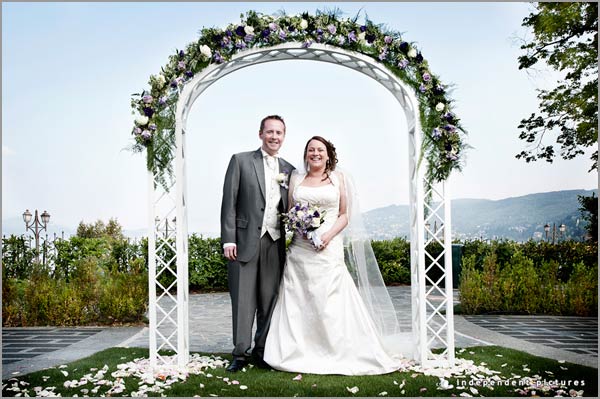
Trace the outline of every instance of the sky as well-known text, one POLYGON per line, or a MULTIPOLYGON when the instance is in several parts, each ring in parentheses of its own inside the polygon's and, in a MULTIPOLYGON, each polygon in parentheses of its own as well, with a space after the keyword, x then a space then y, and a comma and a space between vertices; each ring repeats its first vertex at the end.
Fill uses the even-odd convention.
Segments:
MULTIPOLYGON (((77 223, 116 218, 127 231, 147 228, 148 186, 145 155, 128 152, 133 117, 130 105, 131 95, 148 88, 149 75, 158 73, 170 54, 196 39, 202 27, 226 27, 249 9, 272 15, 283 8, 288 14, 338 8, 346 18, 359 14, 402 33, 404 39, 415 43, 443 83, 453 84, 454 109, 468 133, 469 150, 463 172, 453 174, 448 183, 451 198, 481 198, 494 200, 540 192, 597 188, 598 173, 589 173, 589 155, 568 161, 526 163, 514 157, 525 145, 518 137, 518 122, 537 110, 536 89, 553 86, 557 75, 544 68, 533 74, 518 70, 519 41, 532 35, 520 25, 532 6, 526 3, 375 3, 363 2, 339 3, 2 3, 2 210, 3 232, 18 224, 25 209, 47 211, 52 215, 49 230, 76 229, 77 223)), ((279 114, 286 119, 287 133, 280 155, 298 167, 306 140, 317 133, 336 144, 340 164, 355 177, 363 211, 394 204, 408 204, 408 135, 402 108, 387 90, 366 75, 339 66, 310 61, 277 61, 241 69, 212 84, 194 103, 187 125, 188 230, 203 234, 218 235, 222 183, 231 154, 259 148, 258 125, 264 115, 279 114)))

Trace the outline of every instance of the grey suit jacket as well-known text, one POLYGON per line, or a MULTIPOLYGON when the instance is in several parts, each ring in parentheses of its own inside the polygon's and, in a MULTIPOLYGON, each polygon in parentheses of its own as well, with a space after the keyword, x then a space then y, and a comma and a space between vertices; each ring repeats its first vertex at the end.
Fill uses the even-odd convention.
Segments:
MULTIPOLYGON (((237 260, 241 262, 248 262, 258 251, 266 201, 265 196, 265 183, 264 166, 260 147, 259 150, 234 154, 231 159, 225 177, 221 210, 221 239, 223 243, 231 242, 237 244, 237 260)), ((278 212, 287 212, 288 204, 288 189, 280 186, 281 200, 278 206, 278 212)), ((289 177, 295 168, 289 163, 279 157, 279 173, 287 172, 289 177)), ((281 235, 282 239, 278 240, 280 255, 283 262, 285 254, 285 229, 281 222, 281 235)))

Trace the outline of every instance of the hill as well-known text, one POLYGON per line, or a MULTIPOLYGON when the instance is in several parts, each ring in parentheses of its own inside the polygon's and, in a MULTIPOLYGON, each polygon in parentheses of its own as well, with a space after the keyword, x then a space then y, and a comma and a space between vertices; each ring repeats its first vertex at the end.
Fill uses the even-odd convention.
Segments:
MULTIPOLYGON (((497 238, 505 238, 521 241, 545 238, 544 225, 548 223, 551 227, 551 235, 553 225, 566 224, 565 238, 582 239, 585 233, 585 226, 579 210, 578 195, 590 195, 598 190, 565 190, 561 191, 534 194, 497 200, 475 199, 457 199, 452 201, 452 233, 454 238, 480 238, 484 239, 497 238)), ((405 236, 409 235, 409 224, 408 205, 393 205, 368 211, 364 215, 364 219, 367 230, 373 239, 386 239, 405 236)))

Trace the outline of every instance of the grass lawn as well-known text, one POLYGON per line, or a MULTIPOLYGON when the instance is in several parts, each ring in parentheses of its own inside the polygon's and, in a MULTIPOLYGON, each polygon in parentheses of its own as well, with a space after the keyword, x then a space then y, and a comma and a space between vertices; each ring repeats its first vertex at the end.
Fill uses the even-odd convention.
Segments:
MULTIPOLYGON (((352 377, 330 375, 326 376, 269 371, 249 367, 245 372, 229 373, 222 367, 204 367, 201 374, 190 373, 185 381, 170 377, 160 377, 153 381, 147 374, 146 380, 134 377, 119 378, 110 374, 117 371, 117 365, 149 356, 147 349, 129 348, 112 348, 76 362, 3 381, 2 396, 43 396, 47 394, 67 396, 131 396, 132 392, 138 392, 146 386, 163 389, 163 395, 171 397, 216 396, 270 397, 349 396, 406 396, 410 397, 429 396, 570 396, 578 391, 584 396, 598 396, 598 369, 533 356, 526 353, 495 346, 463 349, 457 353, 457 358, 473 360, 475 364, 500 372, 493 388, 482 386, 485 376, 468 375, 448 377, 441 383, 448 389, 439 390, 441 379, 411 370, 379 376, 368 376, 352 377), (522 377, 532 377, 554 387, 546 392, 541 386, 530 390, 526 385, 517 385, 522 377), (122 389, 116 389, 115 381, 123 383, 122 389)), ((207 354, 213 358, 231 359, 230 355, 219 355, 207 354)), ((147 392, 151 396, 161 396, 160 392, 147 392)))

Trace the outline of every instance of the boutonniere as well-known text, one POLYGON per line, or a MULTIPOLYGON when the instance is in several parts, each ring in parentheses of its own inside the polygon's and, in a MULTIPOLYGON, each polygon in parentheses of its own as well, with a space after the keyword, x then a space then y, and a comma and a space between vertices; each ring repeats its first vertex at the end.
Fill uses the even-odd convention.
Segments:
POLYGON ((288 183, 289 179, 289 175, 287 171, 285 171, 283 172, 278 174, 275 178, 278 184, 285 189, 287 189, 289 188, 288 183))

